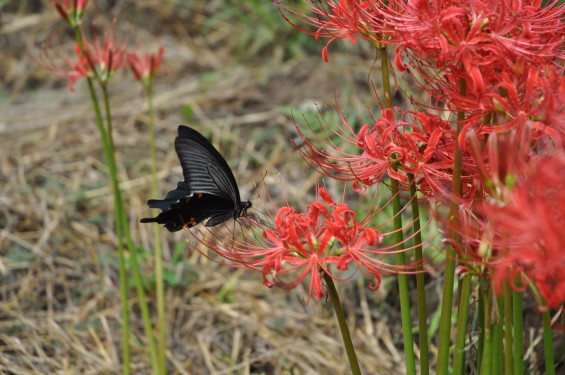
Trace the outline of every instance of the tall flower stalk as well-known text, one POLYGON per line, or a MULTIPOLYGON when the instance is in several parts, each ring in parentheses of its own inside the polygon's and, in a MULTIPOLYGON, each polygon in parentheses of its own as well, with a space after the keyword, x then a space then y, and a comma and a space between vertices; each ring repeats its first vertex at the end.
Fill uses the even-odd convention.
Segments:
POLYGON ((115 40, 113 30, 106 34, 104 38, 97 37, 93 40, 85 38, 81 26, 87 1, 56 1, 55 6, 58 12, 74 31, 76 42, 75 54, 77 59, 73 62, 68 62, 69 66, 65 68, 59 67, 56 71, 67 76, 69 80, 69 89, 73 90, 73 84, 81 78, 86 78, 87 84, 104 153, 108 168, 111 189, 114 197, 114 210, 117 241, 119 267, 120 295, 122 303, 122 342, 123 374, 131 374, 130 321, 127 272, 126 265, 126 255, 130 261, 146 335, 153 370, 155 374, 165 374, 159 367, 150 314, 147 299, 142 280, 141 270, 136 247, 131 236, 129 224, 124 201, 119 184, 118 171, 116 161, 116 151, 113 135, 113 129, 110 98, 108 91, 108 85, 115 72, 120 69, 125 58, 126 50, 125 45, 119 45, 115 40), (102 94, 102 99, 99 98, 96 85, 102 94))
MULTIPOLYGON (((147 100, 147 104, 149 116, 150 158, 151 162, 151 196, 159 196, 159 183, 157 173, 158 169, 157 160, 156 132, 155 127, 155 115, 153 103, 153 83, 155 75, 159 72, 164 50, 162 46, 155 54, 146 53, 141 56, 134 52, 127 54, 127 62, 136 79, 142 84, 147 100)), ((154 270, 156 285, 157 319, 158 347, 158 360, 160 373, 167 374, 167 369, 166 351, 167 345, 167 328, 165 304, 165 289, 164 285, 161 238, 161 227, 155 223, 153 226, 154 244, 154 270)))

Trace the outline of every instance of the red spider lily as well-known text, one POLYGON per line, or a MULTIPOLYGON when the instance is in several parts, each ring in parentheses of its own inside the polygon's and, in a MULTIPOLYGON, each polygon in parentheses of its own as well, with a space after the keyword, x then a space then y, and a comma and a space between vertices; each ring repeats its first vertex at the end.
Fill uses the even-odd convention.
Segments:
POLYGON ((352 277, 351 267, 360 272, 371 281, 370 286, 374 289, 379 287, 382 273, 409 272, 415 265, 399 267, 388 263, 379 258, 395 253, 395 246, 380 246, 385 236, 376 229, 368 227, 358 221, 355 214, 346 204, 334 202, 324 188, 319 188, 318 195, 322 199, 309 205, 304 214, 289 206, 281 207, 274 217, 274 227, 269 227, 257 222, 254 226, 263 232, 254 236, 255 242, 225 241, 225 236, 209 233, 216 238, 196 235, 196 238, 208 248, 230 262, 229 266, 249 268, 260 271, 263 276, 263 285, 270 287, 277 285, 286 289, 293 289, 305 280, 309 281, 308 300, 312 294, 318 300, 325 295, 323 284, 323 275, 327 274, 335 280, 345 280, 337 276, 342 275, 346 278, 352 277))
POLYGON ((279 1, 274 1, 282 6, 282 11, 313 27, 313 31, 302 27, 293 21, 281 12, 283 16, 292 26, 301 31, 315 36, 317 41, 323 38, 330 39, 322 51, 322 57, 324 61, 328 62, 328 47, 334 40, 348 38, 353 44, 357 44, 357 36, 367 37, 367 30, 370 26, 365 19, 369 13, 367 13, 372 7, 372 2, 360 0, 339 0, 337 1, 318 1, 314 2, 308 1, 304 1, 305 7, 293 4, 289 4, 279 1))
POLYGON ((435 88, 433 95, 449 105, 452 110, 462 110, 468 113, 460 138, 460 144, 464 143, 468 130, 475 129, 479 134, 500 133, 526 127, 536 130, 539 137, 549 135, 558 144, 563 144, 565 131, 565 110, 561 104, 565 99, 565 77, 552 65, 523 66, 515 72, 488 72, 488 84, 477 91, 469 90, 463 94, 453 81, 448 78, 441 85, 441 95, 435 88), (489 122, 483 121, 486 116, 489 122))
POLYGON ((83 53, 87 59, 89 67, 102 82, 107 82, 110 78, 112 73, 120 69, 125 57, 126 51, 126 47, 125 43, 119 47, 114 38, 114 28, 112 28, 110 32, 106 34, 104 40, 102 40, 97 37, 93 41, 85 40, 83 53))
MULTIPOLYGON (((562 149, 548 137, 540 138, 535 128, 522 127, 501 133, 492 133, 485 137, 479 138, 475 131, 469 132, 468 139, 476 173, 474 200, 464 201, 454 197, 459 204, 457 227, 450 227, 459 234, 459 243, 452 244, 460 254, 462 261, 466 262, 468 267, 481 266, 491 261, 491 257, 496 256, 499 245, 492 246, 493 232, 488 218, 481 207, 487 202, 495 202, 504 201, 509 189, 516 185, 517 180, 522 176, 531 174, 531 164, 541 157, 551 155, 562 149), (491 248, 495 250, 493 254, 491 248)), ((449 220, 445 220, 445 226, 451 225, 449 220)))
MULTIPOLYGON (((346 145, 336 145, 329 136, 324 139, 320 137, 314 139, 321 147, 314 145, 313 141, 308 140, 303 132, 297 127, 306 147, 301 148, 302 154, 311 165, 322 173, 337 179, 354 182, 354 190, 362 190, 364 186, 377 184, 387 175, 407 187, 409 173, 415 176, 420 190, 428 196, 444 196, 448 194, 451 181, 455 143, 455 132, 448 123, 437 116, 422 112, 405 111, 398 119, 399 109, 382 109, 382 116, 372 125, 364 125, 357 135, 341 114, 341 128, 329 130, 344 141, 346 145), (347 143, 356 147, 360 152, 356 154, 351 154, 345 151, 347 143)), ((473 177, 476 172, 471 158, 466 154, 464 168, 465 196, 473 196, 473 177)))
POLYGON ((113 30, 102 40, 97 37, 93 41, 85 40, 83 46, 76 44, 74 51, 75 57, 74 61, 64 57, 62 59, 67 67, 65 68, 58 66, 50 68, 55 74, 66 77, 69 80, 68 85, 68 90, 73 91, 73 86, 75 82, 84 77, 89 77, 99 79, 101 83, 106 83, 111 77, 113 73, 120 69, 123 62, 126 51, 125 44, 120 46, 115 42, 113 30))
POLYGON ((163 58, 164 53, 164 49, 161 45, 156 53, 145 53, 141 56, 134 52, 127 54, 127 62, 129 67, 132 71, 136 79, 144 82, 153 78, 160 70, 160 66, 163 58))
MULTIPOLYGON (((564 7, 555 2, 543 5, 540 1, 463 1, 448 0, 431 2, 419 1, 398 1, 380 2, 371 9, 374 19, 368 22, 374 35, 388 35, 379 42, 397 45, 395 63, 401 71, 409 68, 418 72, 421 77, 420 88, 427 91, 439 102, 445 103, 451 111, 467 111, 467 128, 474 127, 486 132, 494 131, 499 132, 532 121, 544 129, 555 128, 539 118, 562 118, 562 109, 555 106, 562 98, 552 99, 563 87, 563 68, 556 63, 565 57, 561 43, 565 37, 564 7), (500 113, 508 118, 500 123, 504 126, 480 128, 479 124, 484 117, 490 115, 498 126, 500 113), (466 84, 465 92, 460 91, 462 81, 466 84), (527 93, 527 95, 513 95, 515 93, 527 93)), ((462 142, 467 132, 462 132, 462 142)))
POLYGON ((372 30, 376 35, 386 32, 389 38, 381 42, 400 45, 399 54, 408 49, 422 60, 432 61, 440 68, 447 66, 461 66, 468 72, 496 63, 502 65, 509 63, 511 67, 516 60, 534 63, 543 63, 563 58, 562 39, 565 33, 565 24, 561 21, 565 11, 558 1, 543 6, 540 1, 534 0, 517 2, 512 0, 494 1, 484 0, 462 1, 453 0, 433 1, 407 1, 395 0, 381 3, 373 8, 374 21, 369 23, 376 27, 372 30))
POLYGON ((88 0, 73 0, 72 2, 68 0, 54 0, 54 4, 58 12, 65 21, 70 24, 73 28, 79 25, 82 19, 84 14, 84 10, 88 4, 88 0))
POLYGON ((493 204, 485 206, 485 215, 490 220, 499 240, 495 245, 497 249, 497 255, 491 263, 495 288, 500 291, 504 280, 515 286, 515 279, 522 275, 533 284, 550 307, 557 307, 565 302, 565 230, 565 159, 565 155, 562 151, 551 157, 538 158, 531 166, 531 173, 517 184, 507 195, 506 202, 503 206, 493 204))

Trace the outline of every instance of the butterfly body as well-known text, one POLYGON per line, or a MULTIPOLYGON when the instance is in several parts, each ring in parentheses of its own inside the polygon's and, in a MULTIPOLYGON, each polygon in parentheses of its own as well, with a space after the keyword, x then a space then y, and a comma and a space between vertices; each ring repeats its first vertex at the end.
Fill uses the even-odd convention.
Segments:
POLYGON ((217 225, 229 220, 247 216, 247 210, 253 205, 248 201, 241 201, 239 190, 234 176, 226 161, 207 139, 195 130, 180 124, 178 128, 178 135, 175 141, 175 149, 180 160, 183 171, 184 181, 178 183, 177 188, 169 192, 163 200, 152 199, 147 202, 151 208, 157 208, 162 211, 156 218, 142 218, 141 223, 155 222, 162 224, 171 232, 192 227, 201 222, 206 221, 205 225, 209 227, 217 225))

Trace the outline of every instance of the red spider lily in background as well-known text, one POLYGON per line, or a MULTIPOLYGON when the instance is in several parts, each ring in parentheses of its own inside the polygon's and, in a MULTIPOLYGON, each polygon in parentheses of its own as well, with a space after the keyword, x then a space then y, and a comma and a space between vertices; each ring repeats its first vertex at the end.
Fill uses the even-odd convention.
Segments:
POLYGON ((49 69, 56 74, 65 77, 69 80, 68 85, 68 90, 73 91, 73 86, 75 82, 84 77, 97 77, 101 83, 106 83, 116 71, 120 69, 124 60, 126 51, 126 44, 118 45, 114 38, 114 28, 110 32, 106 34, 104 38, 95 37, 94 40, 85 40, 83 46, 77 43, 74 50, 75 60, 71 60, 65 57, 61 57, 67 66, 67 68, 62 68, 54 62, 50 64, 56 66, 49 69))
POLYGON ((83 17, 85 9, 88 3, 88 0, 73 0, 72 2, 68 0, 54 0, 54 4, 58 12, 65 21, 73 28, 77 27, 80 23, 83 17))
POLYGON ((562 151, 552 156, 538 158, 530 164, 531 171, 528 176, 518 182, 516 186, 504 194, 505 202, 501 204, 490 204, 484 206, 484 214, 492 224, 492 228, 498 239, 495 243, 497 254, 491 264, 493 275, 493 282, 496 290, 501 291, 503 281, 507 281, 516 288, 516 277, 523 276, 524 289, 529 281, 534 285, 549 307, 558 307, 565 302, 565 153, 562 151))
POLYGON ((324 297, 323 277, 324 273, 339 281, 350 278, 357 270, 369 279, 371 288, 375 289, 379 287, 382 273, 409 272, 415 270, 416 264, 400 267, 388 263, 382 258, 396 252, 395 246, 381 246, 386 235, 381 233, 378 229, 369 227, 358 221, 355 213, 345 204, 335 202, 324 188, 318 188, 318 195, 321 199, 309 205, 304 213, 289 206, 281 207, 272 218, 274 223, 272 228, 260 223, 254 223, 254 231, 255 235, 245 241, 226 241, 230 236, 223 236, 211 231, 199 236, 193 233, 200 242, 229 262, 228 265, 235 267, 244 267, 260 271, 263 276, 263 284, 269 287, 278 286, 288 289, 296 288, 303 280, 309 280, 308 300, 312 295, 317 299, 324 297), (353 272, 348 270, 354 266, 353 272))
POLYGON ((98 76, 103 83, 109 80, 112 73, 120 69, 125 58, 126 52, 126 44, 120 45, 117 44, 114 37, 114 27, 112 27, 111 31, 105 35, 103 40, 96 36, 93 41, 89 40, 85 40, 83 53, 87 60, 90 70, 98 76))
POLYGON ((146 52, 141 56, 135 52, 127 53, 127 63, 129 67, 133 73, 136 79, 144 82, 153 78, 160 70, 163 57, 164 53, 164 49, 161 45, 156 53, 148 53, 146 52))
MULTIPOLYGON (((304 146, 300 150, 309 164, 322 173, 337 179, 347 181, 354 181, 353 188, 358 191, 362 191, 364 187, 380 183, 386 175, 402 183, 404 188, 408 188, 408 174, 415 175, 419 190, 429 197, 444 197, 449 194, 455 145, 455 131, 451 129, 450 124, 438 116, 423 112, 406 111, 401 113, 398 108, 382 109, 382 116, 372 125, 364 125, 357 134, 340 113, 341 123, 337 129, 325 123, 324 129, 327 136, 308 139, 297 125, 297 129, 304 141, 304 146), (355 146, 359 153, 353 154, 346 151, 348 144, 355 146), (338 137, 346 143, 338 146, 330 137, 338 137), (313 142, 323 145, 318 147, 313 142)), ((472 197, 475 188, 473 184, 476 169, 470 155, 466 154, 464 167, 465 197, 472 197)))

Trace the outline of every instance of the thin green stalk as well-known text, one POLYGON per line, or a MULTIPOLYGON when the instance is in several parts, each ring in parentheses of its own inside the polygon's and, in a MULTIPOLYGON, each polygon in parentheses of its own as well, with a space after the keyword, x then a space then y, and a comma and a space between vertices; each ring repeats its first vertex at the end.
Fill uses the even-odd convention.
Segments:
MULTIPOLYGON (((513 347, 514 351, 513 355, 514 361, 514 375, 524 375, 524 363, 523 359, 524 347, 524 341, 523 334, 524 336, 523 318, 522 293, 514 291, 512 292, 513 316, 513 333, 514 338, 513 347)), ((518 287, 521 281, 516 281, 518 287)))
POLYGON ((463 277, 461 284, 459 304, 456 335, 454 353, 453 374, 460 375, 464 375, 465 353, 465 345, 467 330, 471 289, 471 275, 468 274, 463 277))
POLYGON ((484 339, 483 352, 481 357, 480 370, 481 375, 491 375, 493 356, 492 358, 493 348, 493 336, 491 320, 491 298, 492 294, 487 288, 487 292, 483 294, 478 298, 484 298, 484 314, 485 320, 483 328, 484 330, 484 339))
POLYGON ((512 322, 512 294, 511 289, 507 281, 505 281, 504 284, 503 296, 504 300, 504 343, 505 347, 504 352, 504 375, 513 375, 513 369, 512 330, 513 323, 512 322))
MULTIPOLYGON (((156 223, 153 225, 154 243, 154 268, 156 283, 157 319, 158 343, 158 355, 160 371, 163 375, 167 373, 166 351, 167 343, 165 296, 162 259, 161 234, 161 226, 156 223)), ((146 87, 146 92, 148 105, 149 119, 150 147, 151 169, 152 181, 151 188, 152 196, 159 196, 158 181, 157 172, 158 168, 157 163, 157 153, 156 138, 155 121, 152 92, 152 85, 150 80, 146 87)))
MULTIPOLYGON (((401 319, 405 354, 406 374, 411 375, 416 373, 414 345, 410 312, 410 306, 408 284, 408 276, 400 271, 397 276, 398 280, 401 311, 401 319)), ((391 190, 394 195, 393 200, 393 208, 394 222, 396 250, 396 261, 399 266, 406 265, 404 246, 404 240, 402 230, 401 208, 398 181, 391 178, 391 190)))
MULTIPOLYGON (((403 336, 405 356, 406 373, 410 375, 415 375, 416 371, 413 334, 410 313, 410 306, 408 286, 408 276, 400 271, 397 276, 398 278, 401 312, 401 317, 403 336)), ((393 208, 395 235, 395 240, 397 252, 396 259, 398 265, 402 266, 406 264, 404 248, 404 240, 402 230, 401 208, 398 181, 391 179, 391 190, 393 194, 393 208)), ((386 108, 392 107, 392 96, 389 75, 389 69, 388 51, 386 46, 379 48, 381 60, 381 71, 383 84, 383 88, 385 95, 385 104, 386 108)))
POLYGON ((427 315, 425 289, 425 282, 423 270, 423 255, 419 205, 416 186, 413 175, 409 174, 412 215, 413 215, 413 227, 415 246, 415 260, 418 265, 417 270, 416 279, 418 302, 418 324, 419 328, 418 332, 420 352, 420 373, 423 375, 429 375, 429 358, 428 335, 427 315))
MULTIPOLYGON (((565 363, 565 345, 561 345, 561 346, 558 351, 557 355, 561 358, 561 362, 564 363, 565 363)), ((565 326, 565 315, 563 314, 561 314, 560 321, 561 326, 565 326)), ((560 330, 560 337, 563 339, 565 339, 565 330, 560 330)))
MULTIPOLYGON (((486 319, 485 314, 486 309, 484 305, 485 305, 485 298, 478 298, 478 306, 477 310, 478 318, 478 330, 479 334, 477 356, 477 365, 481 365, 479 364, 482 363, 482 357, 484 352, 485 336, 486 319)), ((482 296, 486 293, 485 282, 482 278, 479 282, 479 296, 482 296)))
MULTIPOLYGON (((149 347, 151 361, 154 373, 160 375, 157 353, 154 338, 150 314, 143 284, 137 252, 137 249, 134 244, 129 229, 129 225, 119 185, 117 168, 115 160, 115 148, 112 142, 112 137, 108 135, 111 151, 111 156, 109 164, 110 175, 117 205, 116 206, 117 215, 119 220, 117 226, 122 228, 126 241, 130 256, 131 265, 134 276, 134 283, 135 283, 144 325, 145 332, 149 347)), ((101 85, 102 89, 106 114, 106 118, 108 125, 108 129, 112 129, 112 121, 108 91, 106 85, 101 85)))
POLYGON ((342 307, 333 279, 326 273, 324 273, 324 279, 326 283, 329 295, 335 310, 336 316, 348 358, 352 374, 355 375, 361 375, 359 364, 357 358, 345 317, 342 307))
MULTIPOLYGON (((448 375, 449 355, 452 323, 451 319, 452 315, 453 295, 457 256, 453 247, 447 247, 446 262, 444 276, 439 337, 438 359, 437 370, 437 375, 448 375)), ((458 227, 457 213, 459 208, 457 198, 460 197, 461 183, 461 176, 462 154, 459 146, 459 142, 455 142, 453 174, 452 188, 451 192, 452 196, 450 207, 449 220, 449 237, 455 242, 457 238, 457 225, 458 227)), ((458 113, 457 122, 456 139, 458 139, 462 129, 465 116, 464 112, 458 113)), ((460 91, 463 95, 466 93, 466 81, 461 80, 460 91)))
POLYGON ((503 323, 500 314, 503 308, 503 303, 501 298, 497 298, 497 305, 498 306, 497 313, 497 321, 493 325, 493 359, 491 372, 494 374, 503 374, 503 350, 504 352, 503 343, 503 323))
MULTIPOLYGON (((121 310, 122 320, 122 343, 123 371, 124 375, 129 375, 131 372, 131 352, 129 339, 130 335, 129 301, 128 294, 129 287, 127 277, 124 249, 124 241, 122 221, 119 218, 118 208, 121 197, 114 187, 113 180, 110 173, 110 183, 113 193, 115 210, 114 210, 117 239, 118 239, 118 260, 120 288, 120 298, 122 302, 121 310)), ((105 158, 110 171, 112 170, 111 165, 113 162, 113 150, 105 128, 97 96, 92 79, 87 77, 88 86, 91 97, 96 118, 96 121, 102 142, 105 158)))
MULTIPOLYGON (((118 190, 115 189, 112 177, 112 163, 115 167, 113 145, 104 126, 104 122, 101 109, 92 78, 87 76, 87 81, 97 125, 100 135, 104 154, 110 173, 110 184, 113 192, 114 200, 114 211, 116 230, 118 241, 117 247, 118 251, 120 294, 120 298, 122 302, 121 310, 122 320, 122 346, 123 368, 123 375, 129 375, 131 372, 131 352, 129 339, 130 335, 129 301, 128 294, 129 287, 127 277, 124 246, 123 226, 119 218, 118 208, 121 197, 118 190)), ((84 56, 84 43, 80 27, 74 26, 75 38, 79 46, 81 52, 84 56)))
POLYGON ((546 375, 555 375, 554 345, 553 344, 553 335, 551 327, 551 319, 549 311, 544 311, 542 315, 543 315, 543 327, 544 349, 545 364, 546 370, 546 375))

